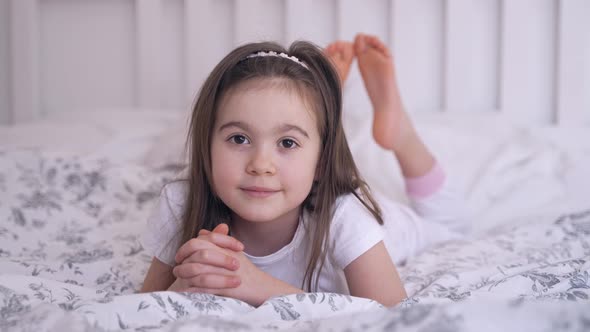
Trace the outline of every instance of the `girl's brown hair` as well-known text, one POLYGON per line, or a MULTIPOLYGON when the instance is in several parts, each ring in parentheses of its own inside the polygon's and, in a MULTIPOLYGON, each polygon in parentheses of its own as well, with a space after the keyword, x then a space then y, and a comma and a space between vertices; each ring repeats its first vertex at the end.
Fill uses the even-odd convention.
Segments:
POLYGON ((354 194, 374 216, 379 223, 383 224, 380 209, 370 193, 367 185, 360 176, 347 143, 341 121, 342 111, 342 95, 339 77, 331 63, 318 47, 308 42, 298 41, 292 44, 288 50, 273 42, 252 43, 241 46, 230 53, 215 67, 202 86, 192 113, 187 144, 189 155, 189 187, 182 219, 183 223, 182 244, 196 236, 201 229, 213 230, 220 223, 230 223, 230 210, 215 193, 212 186, 212 175, 210 150, 212 130, 214 126, 218 107, 222 98, 233 88, 249 80, 279 79, 287 81, 289 87, 296 89, 315 111, 321 140, 320 156, 317 168, 317 179, 302 206, 311 214, 312 245, 302 287, 308 291, 316 289, 320 273, 324 264, 329 244, 328 240, 335 202, 340 195, 354 194), (260 51, 271 51, 288 54, 297 58, 306 64, 308 68, 289 59, 273 56, 247 58, 247 56, 260 51))

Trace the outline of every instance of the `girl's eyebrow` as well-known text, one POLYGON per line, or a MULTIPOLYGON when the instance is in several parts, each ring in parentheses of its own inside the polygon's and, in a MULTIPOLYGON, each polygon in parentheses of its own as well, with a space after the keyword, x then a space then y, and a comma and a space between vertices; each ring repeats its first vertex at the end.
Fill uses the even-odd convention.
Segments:
POLYGON ((250 127, 245 123, 238 121, 230 121, 220 126, 219 131, 221 131, 229 127, 237 127, 245 131, 250 131, 250 127))
MULTIPOLYGON (((281 133, 286 132, 291 130, 295 130, 303 135, 307 138, 309 138, 309 134, 303 129, 298 126, 290 124, 283 124, 279 126, 278 127, 276 131, 276 132, 281 133)), ((249 126, 245 123, 240 121, 230 121, 220 126, 219 131, 221 131, 229 127, 236 127, 241 129, 245 131, 251 131, 249 126)))
POLYGON ((299 132, 307 138, 309 138, 309 136, 307 132, 303 129, 295 125, 289 124, 284 124, 280 126, 279 126, 277 130, 277 132, 286 132, 292 130, 298 131, 299 132))

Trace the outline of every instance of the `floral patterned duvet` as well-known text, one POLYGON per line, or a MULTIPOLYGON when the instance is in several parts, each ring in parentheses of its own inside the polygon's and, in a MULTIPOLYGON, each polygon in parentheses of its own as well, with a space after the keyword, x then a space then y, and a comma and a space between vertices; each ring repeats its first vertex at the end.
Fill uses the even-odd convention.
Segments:
POLYGON ((560 217, 536 216, 517 226, 507 223, 476 237, 444 244, 409 260, 399 269, 410 298, 395 308, 387 309, 370 300, 335 294, 317 293, 277 297, 256 308, 234 299, 206 295, 167 292, 136 294, 151 259, 138 242, 138 237, 163 184, 171 179, 179 169, 172 167, 153 170, 134 165, 115 165, 104 159, 78 158, 71 156, 23 150, 0 153, 0 330, 52 331, 81 330, 255 330, 356 330, 423 331, 495 330, 578 331, 590 330, 590 208, 586 211, 565 211, 560 217))

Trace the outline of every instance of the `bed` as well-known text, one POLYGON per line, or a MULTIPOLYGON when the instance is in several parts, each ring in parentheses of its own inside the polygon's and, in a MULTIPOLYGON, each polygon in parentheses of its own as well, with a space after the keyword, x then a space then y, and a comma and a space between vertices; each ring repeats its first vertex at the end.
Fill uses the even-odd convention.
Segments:
MULTIPOLYGON (((409 298, 396 308, 387 310, 374 301, 335 294, 314 293, 273 298, 257 309, 237 300, 207 295, 164 292, 136 295, 151 260, 137 240, 161 187, 182 169, 183 113, 145 113, 143 130, 133 131, 122 119, 135 113, 117 110, 117 121, 69 117, 67 129, 55 125, 65 119, 4 128, 0 160, 0 268, 1 328, 21 330, 98 329, 172 330, 194 328, 216 330, 269 330, 280 328, 295 330, 354 329, 421 330, 435 327, 452 330, 480 328, 541 329, 559 325, 575 331, 589 327, 590 263, 590 206, 588 202, 588 180, 584 173, 590 165, 590 135, 586 132, 564 135, 559 128, 523 128, 496 117, 451 120, 435 117, 415 119, 419 129, 451 174, 462 174, 475 230, 468 238, 428 249, 399 267, 409 298), (88 133, 88 142, 51 142, 82 130, 88 133), (33 132, 47 139, 32 142, 33 132), (487 130, 472 130, 483 123, 488 124, 487 130), (506 141, 496 139, 501 133, 506 141)), ((362 119, 348 113, 348 134, 356 160, 374 190, 386 191, 394 197, 402 192, 397 169, 377 171, 376 165, 393 164, 391 157, 370 141, 370 118, 362 119)))
MULTIPOLYGON (((181 1, 125 1, 13 0, 0 3, 0 22, 9 32, 8 53, 0 52, 0 73, 11 72, 10 81, 0 80, 0 164, 0 331, 116 330, 205 330, 291 330, 484 331, 511 330, 590 331, 590 132, 590 96, 586 93, 589 63, 583 55, 588 46, 588 1, 437 1, 375 0, 359 3, 345 0, 307 1, 181 1), (473 230, 466 238, 427 249, 398 267, 409 297, 395 308, 386 308, 373 301, 338 294, 316 293, 276 297, 255 308, 235 299, 201 294, 165 292, 137 294, 151 259, 138 240, 161 188, 185 167, 184 143, 189 106, 200 82, 220 56, 242 41, 265 38, 288 42, 301 37, 323 44, 337 38, 350 39, 356 31, 374 32, 393 47, 404 102, 422 137, 465 194, 473 230), (204 28, 217 30, 215 36, 200 33, 204 28)), ((372 142, 370 107, 355 67, 344 87, 344 126, 356 163, 372 189, 402 202, 406 201, 402 179, 392 157, 372 142)), ((8 37, 0 32, 0 45, 8 37)))

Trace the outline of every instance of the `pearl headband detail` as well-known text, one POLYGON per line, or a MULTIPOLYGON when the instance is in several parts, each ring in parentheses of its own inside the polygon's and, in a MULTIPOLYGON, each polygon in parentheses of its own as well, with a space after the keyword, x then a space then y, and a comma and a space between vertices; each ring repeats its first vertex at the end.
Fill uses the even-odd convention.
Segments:
POLYGON ((269 56, 280 57, 288 59, 300 65, 309 70, 309 67, 303 62, 296 57, 294 56, 289 56, 288 54, 282 53, 278 53, 274 51, 264 52, 266 51, 260 51, 255 53, 254 53, 247 56, 246 58, 265 57, 269 56))

